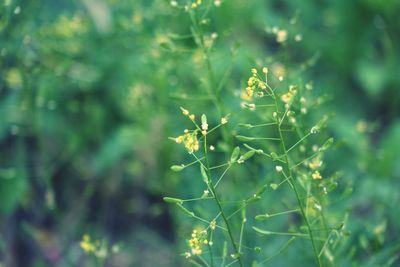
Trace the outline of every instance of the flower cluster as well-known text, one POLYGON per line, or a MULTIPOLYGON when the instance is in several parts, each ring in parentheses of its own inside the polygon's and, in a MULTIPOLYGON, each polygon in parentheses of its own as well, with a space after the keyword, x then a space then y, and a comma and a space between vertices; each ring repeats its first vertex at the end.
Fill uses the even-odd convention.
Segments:
POLYGON ((197 130, 193 131, 194 132, 189 132, 189 130, 185 129, 184 132, 184 134, 176 138, 175 139, 176 143, 183 143, 185 147, 189 153, 192 153, 199 150, 199 142, 197 138, 197 130))
POLYGON ((191 236, 191 238, 188 243, 191 250, 189 251, 191 252, 186 252, 185 255, 187 258, 191 256, 192 255, 201 255, 203 251, 202 250, 202 246, 208 244, 207 235, 207 231, 205 230, 199 231, 195 229, 192 233, 191 236))
POLYGON ((281 96, 281 100, 287 105, 290 105, 292 102, 297 92, 297 90, 295 86, 291 85, 289 88, 289 91, 281 96))
POLYGON ((89 235, 85 234, 83 237, 81 242, 80 243, 81 248, 87 253, 95 253, 96 251, 96 247, 94 243, 93 244, 89 235))

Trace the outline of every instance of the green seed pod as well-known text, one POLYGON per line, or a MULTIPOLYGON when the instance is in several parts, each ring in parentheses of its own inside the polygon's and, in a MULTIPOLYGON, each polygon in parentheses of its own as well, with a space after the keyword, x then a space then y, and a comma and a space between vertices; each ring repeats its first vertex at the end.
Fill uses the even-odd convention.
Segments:
POLYGON ((270 235, 272 232, 271 231, 263 230, 253 226, 252 228, 258 233, 265 235, 270 235))
POLYGON ((240 147, 236 146, 238 147, 235 147, 231 155, 230 161, 231 163, 236 161, 238 158, 240 154, 240 147))
POLYGON ((184 165, 173 165, 172 167, 171 165, 171 170, 175 172, 179 172, 183 170, 185 167, 184 165))
POLYGON ((206 170, 204 166, 205 165, 200 165, 200 169, 203 180, 203 181, 207 183, 208 181, 208 174, 207 176, 206 170))
POLYGON ((275 161, 279 159, 279 156, 276 154, 278 153, 272 152, 270 154, 273 161, 275 161))
POLYGON ((334 139, 333 138, 329 138, 322 146, 319 150, 320 151, 324 151, 328 149, 333 143, 334 139))
POLYGON ((240 141, 246 142, 247 141, 252 141, 256 138, 250 137, 239 135, 237 135, 236 138, 240 141))
POLYGON ((261 215, 256 215, 255 218, 257 220, 265 220, 270 216, 267 214, 259 214, 261 215))
POLYGON ((163 200, 168 203, 177 203, 182 204, 183 202, 183 200, 181 199, 169 197, 164 197, 163 200))
POLYGON ((260 200, 262 198, 256 195, 255 195, 246 200, 246 202, 247 204, 255 202, 260 200))
POLYGON ((205 114, 202 114, 201 119, 201 123, 203 124, 207 124, 207 119, 205 114))
POLYGON ((254 127, 250 124, 245 124, 241 123, 239 124, 238 125, 238 126, 244 128, 249 129, 254 127))
POLYGON ((254 156, 255 152, 254 150, 251 150, 249 151, 244 154, 239 158, 238 162, 241 163, 250 158, 253 156, 254 156))
POLYGON ((194 217, 194 213, 185 208, 182 204, 178 203, 177 202, 177 206, 185 213, 191 217, 194 217))
POLYGON ((276 190, 278 187, 278 185, 274 183, 271 183, 270 186, 273 190, 276 190))
POLYGON ((256 193, 257 196, 259 196, 263 194, 266 190, 267 189, 267 185, 263 185, 256 193))

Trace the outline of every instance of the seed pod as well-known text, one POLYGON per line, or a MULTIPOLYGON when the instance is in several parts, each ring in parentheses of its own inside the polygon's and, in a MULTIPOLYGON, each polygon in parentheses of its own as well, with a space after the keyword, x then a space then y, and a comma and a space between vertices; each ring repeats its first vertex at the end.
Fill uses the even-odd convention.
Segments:
POLYGON ((201 119, 201 123, 203 124, 207 124, 207 119, 205 114, 202 114, 201 119))
POLYGON ((266 184, 262 186, 256 193, 257 196, 259 196, 263 194, 266 190, 267 189, 267 185, 266 184))
POLYGON ((278 185, 274 183, 271 183, 270 186, 273 190, 276 190, 278 187, 278 185))
POLYGON ((244 128, 249 129, 254 127, 250 124, 247 124, 241 123, 239 124, 238 125, 238 126, 244 128))
POLYGON ((241 163, 250 158, 253 156, 254 156, 255 152, 254 150, 251 150, 249 151, 244 154, 239 158, 238 162, 241 163))
POLYGON ((240 154, 240 147, 236 146, 238 147, 235 147, 231 155, 230 161, 231 163, 236 161, 238 158, 240 154))
POLYGON ((175 172, 179 172, 183 170, 185 167, 184 165, 173 165, 172 167, 171 165, 171 170, 175 172))
POLYGON ((185 213, 191 217, 194 217, 194 213, 185 208, 182 204, 178 203, 177 202, 177 206, 185 213))
POLYGON ((182 204, 183 202, 183 200, 181 199, 169 197, 164 197, 163 200, 168 203, 177 203, 182 204))
POLYGON ((270 154, 273 161, 275 161, 279 159, 279 156, 276 154, 278 153, 272 152, 270 154))
POLYGON ((267 214, 259 214, 261 215, 256 215, 255 218, 257 220, 264 220, 268 218, 270 216, 267 214))
POLYGON ((204 166, 205 165, 200 165, 200 169, 203 180, 203 181, 207 183, 208 181, 208 174, 207 176, 206 170, 204 166))
POLYGON ((269 235, 273 233, 271 231, 263 230, 253 226, 252 228, 257 232, 264 235, 269 235))
POLYGON ((250 137, 239 135, 237 135, 236 138, 240 141, 246 142, 247 141, 252 141, 256 138, 250 137))
POLYGON ((322 151, 323 151, 327 150, 333 143, 334 139, 333 138, 329 138, 322 146, 323 147, 319 148, 320 153, 322 151))

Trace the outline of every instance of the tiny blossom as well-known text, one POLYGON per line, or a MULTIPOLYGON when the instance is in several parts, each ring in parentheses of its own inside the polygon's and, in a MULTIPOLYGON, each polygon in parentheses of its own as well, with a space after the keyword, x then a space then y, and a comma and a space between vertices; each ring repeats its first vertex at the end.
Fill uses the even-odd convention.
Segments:
POLYGON ((222 117, 221 120, 221 124, 225 124, 228 123, 228 118, 226 117, 222 117))
POLYGON ((273 112, 272 115, 275 119, 277 116, 277 112, 273 112))
POLYGON ((278 166, 275 167, 276 171, 278 172, 282 172, 283 168, 283 167, 278 165, 278 166))
POLYGON ((264 74, 267 74, 268 72, 268 68, 267 67, 263 67, 262 71, 263 71, 264 74))
POLYGON ((94 244, 92 243, 89 235, 85 234, 83 237, 81 242, 80 243, 81 248, 87 253, 94 253, 96 250, 96 248, 94 244))
POLYGON ((170 0, 170 5, 174 7, 176 7, 178 5, 177 1, 172 0, 171 2, 170 0))
POLYGON ((188 116, 189 115, 189 111, 186 109, 181 107, 181 108, 183 115, 188 116))
POLYGON ((312 82, 308 82, 307 84, 306 82, 305 88, 308 90, 312 90, 313 88, 312 82))
POLYGON ((221 1, 219 0, 215 0, 214 3, 215 6, 218 7, 221 5, 221 1))
POLYGON ((321 205, 320 205, 316 203, 314 204, 314 208, 318 210, 319 211, 323 210, 322 209, 321 205))
POLYGON ((256 68, 252 68, 251 71, 253 75, 256 75, 257 73, 257 69, 256 68))
POLYGON ((302 110, 300 110, 302 114, 306 114, 307 113, 307 109, 304 107, 302 108, 300 109, 302 110))
POLYGON ((191 249, 191 254, 196 255, 201 255, 202 253, 202 244, 207 244, 208 242, 206 238, 207 233, 205 230, 203 231, 198 232, 197 230, 193 230, 192 234, 191 235, 192 238, 189 241, 189 246, 191 249))
POLYGON ((210 223, 210 228, 213 230, 217 229, 216 228, 216 221, 214 220, 213 219, 210 223))
POLYGON ((254 111, 256 109, 256 105, 253 103, 247 105, 250 110, 254 111))
POLYGON ((209 146, 211 147, 209 147, 211 151, 214 151, 215 149, 216 148, 212 145, 209 146))
POLYGON ((207 122, 203 122, 201 125, 201 127, 203 131, 207 131, 208 129, 208 123, 207 122))
POLYGON ((211 35, 212 40, 213 39, 216 39, 218 36, 219 35, 215 32, 214 31, 211 35))
POLYGON ((293 124, 295 124, 296 123, 296 119, 294 117, 290 117, 289 121, 293 124))
POLYGON ((198 150, 199 150, 199 142, 197 139, 197 131, 195 131, 191 133, 190 134, 188 130, 184 130, 184 135, 178 136, 180 137, 175 138, 176 143, 184 143, 185 147, 190 154, 198 150))
POLYGON ((308 165, 310 169, 314 170, 318 168, 322 165, 323 162, 321 161, 319 157, 314 157, 316 158, 313 158, 311 162, 308 165))
POLYGON ((297 92, 296 87, 292 85, 289 88, 288 92, 282 95, 281 98, 282 101, 287 104, 291 103, 291 102, 296 94, 297 92))
POLYGON ((319 148, 317 145, 313 145, 312 148, 313 152, 317 152, 319 148))
POLYGON ((321 174, 317 171, 316 171, 312 174, 312 178, 315 180, 317 180, 322 179, 322 178, 321 174))
POLYGON ((302 41, 302 35, 300 34, 296 34, 294 38, 296 42, 298 42, 302 41))
POLYGON ((191 253, 189 252, 185 252, 185 258, 190 258, 191 257, 191 253))
POLYGON ((283 76, 279 76, 278 79, 279 81, 283 81, 283 76))
POLYGON ((279 30, 276 34, 276 40, 278 43, 282 43, 286 41, 287 40, 287 36, 288 34, 286 30, 279 30))
POLYGON ((196 115, 192 114, 190 116, 189 114, 189 119, 193 121, 195 120, 195 116, 196 115))
POLYGON ((318 131, 318 127, 315 126, 311 128, 310 133, 313 134, 317 133, 318 131))

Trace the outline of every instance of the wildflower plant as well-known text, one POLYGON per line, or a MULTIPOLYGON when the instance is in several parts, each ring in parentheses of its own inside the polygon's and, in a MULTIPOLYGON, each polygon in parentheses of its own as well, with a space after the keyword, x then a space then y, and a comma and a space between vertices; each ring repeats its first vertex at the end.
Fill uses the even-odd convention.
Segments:
MULTIPOLYGON (((324 133, 329 116, 317 114, 320 100, 315 100, 312 95, 312 82, 304 83, 299 75, 288 75, 287 66, 277 63, 262 67, 252 68, 241 91, 238 95, 240 102, 231 112, 231 117, 225 115, 227 109, 221 97, 221 90, 226 85, 227 76, 223 75, 218 79, 212 59, 212 45, 205 32, 204 25, 211 8, 220 6, 220 1, 194 1, 182 6, 176 1, 171 1, 172 7, 180 7, 189 14, 191 25, 191 36, 202 55, 204 68, 207 75, 204 88, 218 115, 216 120, 214 114, 195 114, 188 109, 181 107, 182 113, 190 127, 182 128, 183 134, 169 139, 184 147, 190 160, 171 166, 172 171, 179 172, 195 168, 193 179, 202 179, 202 187, 196 195, 189 198, 173 197, 164 197, 165 201, 175 205, 193 221, 192 233, 188 235, 186 251, 182 252, 183 256, 196 266, 262 266, 301 241, 308 250, 307 257, 317 266, 332 265, 334 261, 334 251, 342 237, 346 235, 345 224, 346 216, 328 221, 329 193, 337 187, 338 173, 332 173, 325 170, 324 155, 334 143, 333 139, 324 133), (280 248, 276 251, 270 251, 269 246, 271 238, 279 238, 273 244, 280 243, 280 248), (279 228, 273 229, 277 224, 270 224, 269 221, 280 218, 279 228), (234 118, 244 119, 236 125, 231 125, 234 118), (234 171, 240 175, 240 179, 235 179, 234 171), (214 146, 221 138, 220 146, 214 146)), ((286 30, 275 29, 277 42, 286 44, 288 34, 286 30)), ((300 36, 294 40, 300 42, 300 36)))

